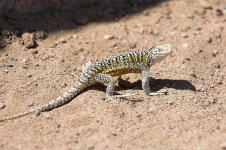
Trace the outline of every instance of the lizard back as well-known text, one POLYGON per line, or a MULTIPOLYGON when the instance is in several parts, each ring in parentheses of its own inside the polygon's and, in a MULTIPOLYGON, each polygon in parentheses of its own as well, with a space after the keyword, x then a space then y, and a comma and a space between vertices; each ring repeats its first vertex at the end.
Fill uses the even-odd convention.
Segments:
POLYGON ((91 70, 92 70, 96 73, 99 73, 108 74, 112 76, 116 76, 125 74, 130 73, 140 73, 141 71, 141 66, 144 65, 149 65, 150 61, 148 56, 148 52, 146 51, 136 51, 134 52, 127 52, 120 55, 114 55, 100 61, 96 62, 93 66, 91 70))

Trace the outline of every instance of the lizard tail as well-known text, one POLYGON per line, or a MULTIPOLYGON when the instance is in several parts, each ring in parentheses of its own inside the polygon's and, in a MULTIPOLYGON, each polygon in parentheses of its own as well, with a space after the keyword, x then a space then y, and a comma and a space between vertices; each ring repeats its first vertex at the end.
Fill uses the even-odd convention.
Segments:
POLYGON ((30 114, 34 113, 34 109, 32 109, 30 110, 25 112, 12 116, 7 117, 3 119, 0 119, 0 122, 3 122, 4 121, 16 119, 30 114))
POLYGON ((58 97, 47 103, 33 109, 27 111, 23 113, 20 113, 16 115, 8 117, 1 119, 0 118, 0 122, 4 122, 3 121, 16 119, 30 114, 34 114, 39 115, 41 112, 48 111, 61 106, 69 102, 85 88, 89 85, 89 83, 88 78, 82 77, 84 78, 79 78, 75 83, 75 84, 68 89, 63 95, 58 97))

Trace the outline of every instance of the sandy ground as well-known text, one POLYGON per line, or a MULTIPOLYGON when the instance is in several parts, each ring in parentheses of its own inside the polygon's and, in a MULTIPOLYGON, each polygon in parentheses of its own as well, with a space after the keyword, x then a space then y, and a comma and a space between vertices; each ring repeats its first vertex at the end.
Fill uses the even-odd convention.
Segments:
POLYGON ((105 87, 100 85, 94 85, 83 92, 66 105, 48 112, 44 112, 40 116, 30 115, 14 120, 0 123, 0 150, 16 149, 60 149, 64 150, 73 149, 146 149, 164 150, 166 149, 181 150, 185 149, 190 150, 222 150, 226 149, 226 60, 226 1, 220 0, 201 1, 187 0, 177 0, 173 1, 164 1, 154 4, 150 4, 140 1, 133 3, 123 3, 120 8, 118 4, 102 4, 82 10, 80 14, 73 19, 74 13, 63 13, 43 14, 21 21, 8 16, 1 18, 2 23, 2 45, 0 49, 0 114, 1 118, 31 109, 45 103, 58 96, 68 89, 79 73, 83 64, 89 60, 95 61, 114 54, 145 48, 154 44, 169 43, 173 46, 173 54, 162 62, 151 67, 150 76, 156 79, 150 84, 153 91, 163 89, 167 91, 166 95, 150 97, 146 96, 142 90, 139 74, 129 74, 122 77, 125 81, 120 82, 116 89, 116 93, 136 93, 133 97, 115 103, 103 101, 105 87), (36 44, 29 43, 29 37, 35 37, 36 44), (26 32, 30 32, 23 39, 21 35, 26 32))

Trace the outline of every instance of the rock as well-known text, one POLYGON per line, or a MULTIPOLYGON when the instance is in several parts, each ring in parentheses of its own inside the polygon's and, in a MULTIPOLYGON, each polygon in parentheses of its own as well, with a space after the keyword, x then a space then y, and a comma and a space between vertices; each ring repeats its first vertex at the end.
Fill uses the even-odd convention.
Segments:
POLYGON ((4 109, 6 106, 3 102, 0 102, 0 109, 4 109))
POLYGON ((34 106, 34 102, 30 102, 26 105, 29 107, 30 107, 34 106))
POLYGON ((215 14, 216 12, 216 16, 223 16, 224 14, 222 10, 220 9, 216 9, 215 14))
POLYGON ((208 100, 209 104, 215 104, 217 102, 217 98, 213 97, 210 97, 208 100))
POLYGON ((206 14, 206 10, 202 8, 201 8, 197 10, 196 9, 195 13, 201 16, 205 15, 206 14))
POLYGON ((33 48, 35 46, 34 35, 33 34, 25 33, 22 35, 23 44, 24 44, 26 48, 33 48))
POLYGON ((208 43, 211 43, 212 41, 212 37, 208 37, 207 40, 208 43))
POLYGON ((80 50, 78 51, 83 52, 84 50, 84 48, 82 47, 78 49, 80 50))
POLYGON ((43 113, 42 116, 47 119, 51 119, 51 115, 48 113, 43 113))
POLYGON ((204 86, 200 85, 201 86, 197 86, 196 89, 198 92, 205 92, 206 90, 206 88, 204 86))
POLYGON ((188 38, 190 36, 186 33, 183 33, 181 34, 182 38, 188 38))
POLYGON ((186 42, 181 46, 184 48, 188 48, 189 46, 187 42, 186 42))
POLYGON ((159 36, 159 41, 164 41, 165 39, 165 37, 161 36, 160 38, 159 36))
POLYGON ((161 89, 159 92, 165 95, 169 94, 168 93, 167 89, 161 89))
POLYGON ((145 10, 144 12, 143 10, 143 15, 146 16, 150 15, 149 14, 149 11, 145 10))
POLYGON ((214 68, 218 68, 219 69, 220 68, 220 64, 218 63, 214 63, 214 68))
POLYGON ((226 142, 224 142, 220 144, 220 147, 224 150, 226 150, 226 142))
POLYGON ((200 53, 203 52, 203 49, 199 49, 200 50, 196 51, 200 53))
POLYGON ((65 59, 64 58, 60 58, 60 62, 65 62, 65 59))
POLYGON ((58 41, 61 43, 66 43, 67 42, 65 38, 63 37, 58 41))
POLYGON ((216 57, 218 53, 219 52, 215 50, 212 52, 212 56, 215 57, 216 57))
POLYGON ((196 76, 195 71, 191 69, 191 70, 188 71, 188 74, 191 76, 196 78, 196 76))
POLYGON ((163 12, 162 13, 167 16, 169 16, 172 12, 172 10, 168 8, 169 9, 163 9, 163 12))
POLYGON ((106 40, 114 39, 114 35, 112 34, 107 34, 109 35, 104 35, 103 39, 106 40))
POLYGON ((37 54, 38 52, 38 50, 31 50, 32 55, 33 54, 37 54))
POLYGON ((210 4, 211 3, 206 0, 199 0, 199 3, 202 8, 207 9, 213 9, 213 6, 210 4))
POLYGON ((42 40, 46 38, 47 36, 47 34, 43 31, 38 31, 36 32, 35 33, 35 39, 41 39, 42 40))
POLYGON ((78 38, 77 34, 74 34, 73 37, 75 39, 77 39, 78 38))
POLYGON ((130 42, 129 44, 129 48, 134 49, 132 48, 136 48, 137 42, 130 42))
POLYGON ((28 73, 27 76, 28 77, 32 77, 32 74, 28 73))
POLYGON ((52 43, 50 46, 50 48, 56 48, 57 46, 57 44, 56 43, 52 43))
POLYGON ((201 31, 202 29, 202 27, 197 27, 196 26, 195 31, 201 31))
POLYGON ((196 17, 192 14, 187 14, 187 18, 192 19, 194 19, 196 17))

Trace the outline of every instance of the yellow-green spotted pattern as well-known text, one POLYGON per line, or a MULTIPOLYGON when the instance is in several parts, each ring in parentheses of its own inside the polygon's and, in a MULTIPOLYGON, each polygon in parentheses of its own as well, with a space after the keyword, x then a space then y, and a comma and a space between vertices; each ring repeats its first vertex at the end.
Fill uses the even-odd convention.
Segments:
POLYGON ((93 74, 99 73, 108 74, 112 76, 116 76, 129 73, 139 73, 140 71, 140 66, 143 65, 148 65, 150 64, 150 60, 148 56, 148 52, 146 51, 138 51, 134 52, 129 52, 119 55, 115 56, 111 56, 103 60, 96 62, 92 68, 91 69, 93 72, 93 74))

